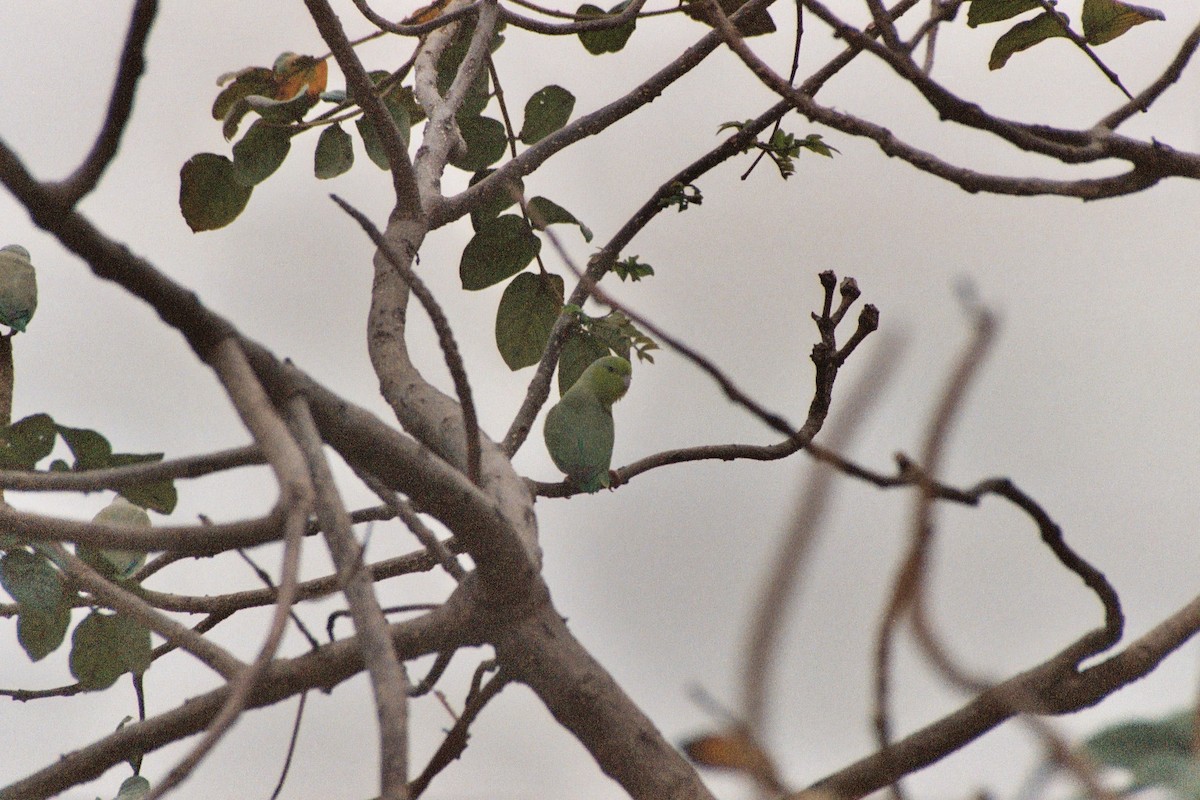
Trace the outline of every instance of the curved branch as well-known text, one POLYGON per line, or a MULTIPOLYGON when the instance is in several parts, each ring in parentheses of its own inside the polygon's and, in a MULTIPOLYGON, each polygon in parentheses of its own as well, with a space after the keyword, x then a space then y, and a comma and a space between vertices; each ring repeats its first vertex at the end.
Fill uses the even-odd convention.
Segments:
POLYGON ((448 369, 453 380, 459 404, 461 408, 467 458, 467 474, 472 483, 479 485, 480 457, 479 424, 472 393, 464 365, 448 319, 427 285, 412 270, 410 260, 403 258, 393 250, 383 236, 367 217, 336 195, 331 195, 332 199, 361 226, 378 250, 397 271, 428 314, 435 330, 448 369))
POLYGON ((576 18, 573 22, 561 24, 550 23, 524 16, 503 7, 500 10, 502 20, 519 28, 546 35, 575 35, 586 32, 609 30, 620 27, 635 19, 645 4, 645 0, 634 0, 627 7, 616 15, 599 18, 576 18))
POLYGON ((66 207, 72 207, 96 187, 104 172, 115 156, 131 113, 138 82, 145 69, 144 52, 152 25, 157 14, 158 0, 138 0, 134 7, 103 125, 83 163, 66 179, 53 186, 54 200, 66 207))

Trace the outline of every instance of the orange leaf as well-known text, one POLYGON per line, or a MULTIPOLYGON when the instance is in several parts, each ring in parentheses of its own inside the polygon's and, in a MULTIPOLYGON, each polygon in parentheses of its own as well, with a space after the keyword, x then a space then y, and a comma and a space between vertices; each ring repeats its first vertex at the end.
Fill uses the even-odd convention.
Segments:
POLYGON ((439 17, 442 13, 450 0, 434 0, 436 1, 418 9, 402 21, 402 24, 411 25, 426 23, 439 17))
POLYGON ((274 100, 288 100, 297 95, 303 87, 307 86, 306 93, 311 97, 315 97, 325 90, 327 79, 328 66, 326 60, 293 53, 283 53, 277 59, 273 68, 275 87, 274 100))

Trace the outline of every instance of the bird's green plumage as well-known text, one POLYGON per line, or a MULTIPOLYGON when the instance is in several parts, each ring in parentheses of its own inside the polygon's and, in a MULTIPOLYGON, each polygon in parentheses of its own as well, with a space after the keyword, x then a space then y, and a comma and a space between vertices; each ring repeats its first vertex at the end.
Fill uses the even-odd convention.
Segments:
POLYGON ((544 427, 544 436, 548 451, 556 466, 581 490, 591 493, 610 485, 609 471, 614 440, 614 425, 611 411, 613 403, 620 399, 628 388, 632 372, 630 363, 622 357, 606 356, 593 362, 547 414, 544 427))
POLYGON ((28 251, 22 246, 13 244, 0 249, 0 323, 9 327, 16 331, 24 332, 37 307, 37 289, 35 273, 28 251))

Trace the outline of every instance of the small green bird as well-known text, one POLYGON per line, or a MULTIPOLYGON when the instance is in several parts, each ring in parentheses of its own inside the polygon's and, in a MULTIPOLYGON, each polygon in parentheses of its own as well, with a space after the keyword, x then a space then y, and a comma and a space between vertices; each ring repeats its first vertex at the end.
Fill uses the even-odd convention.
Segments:
POLYGON ((632 369, 628 360, 617 356, 605 356, 593 362, 547 414, 544 426, 544 436, 548 452, 556 466, 567 475, 568 480, 585 492, 592 493, 609 486, 611 481, 609 472, 614 441, 613 403, 623 397, 630 385, 632 369))
MULTIPOLYGON (((152 522, 146 510, 119 495, 108 505, 93 517, 92 522, 117 526, 142 528, 152 527, 152 522)), ((118 578, 129 578, 145 563, 147 556, 145 552, 128 551, 111 549, 101 549, 94 552, 112 566, 118 578)), ((90 558, 80 552, 80 557, 94 565, 97 563, 97 556, 89 554, 90 558)))
POLYGON ((29 252, 22 246, 14 244, 0 249, 0 323, 9 327, 15 332, 24 332, 37 307, 37 289, 35 271, 31 263, 29 252))

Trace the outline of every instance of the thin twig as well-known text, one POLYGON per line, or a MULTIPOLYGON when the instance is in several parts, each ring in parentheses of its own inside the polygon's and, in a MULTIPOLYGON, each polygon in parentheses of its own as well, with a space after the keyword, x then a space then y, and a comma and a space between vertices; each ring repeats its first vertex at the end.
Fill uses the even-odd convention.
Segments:
POLYGON ((93 143, 90 151, 79 167, 66 179, 50 188, 56 200, 65 207, 73 206, 96 187, 104 172, 116 154, 131 113, 138 82, 145 69, 144 51, 158 8, 157 0, 138 0, 134 7, 102 128, 93 143))
POLYGON ((290 421, 313 477, 317 493, 317 511, 334 565, 344 582, 344 591, 355 625, 363 660, 371 679, 379 723, 381 800, 403 800, 407 798, 408 744, 407 676, 391 641, 388 624, 374 591, 374 585, 363 566, 361 546, 355 540, 348 516, 334 482, 311 411, 304 398, 297 394, 289 403, 290 421))

